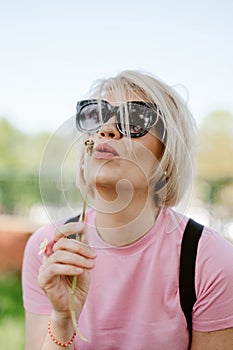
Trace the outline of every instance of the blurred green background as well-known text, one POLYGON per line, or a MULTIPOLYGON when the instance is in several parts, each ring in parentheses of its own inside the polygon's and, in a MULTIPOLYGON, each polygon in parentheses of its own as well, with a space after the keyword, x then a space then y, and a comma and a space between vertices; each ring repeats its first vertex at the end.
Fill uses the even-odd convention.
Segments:
POLYGON ((21 285, 20 272, 16 271, 10 273, 2 274, 0 278, 0 296, 1 300, 0 307, 0 349, 5 349, 14 350, 12 349, 23 350, 24 348, 24 313, 22 303, 22 296, 21 285))
MULTIPOLYGON (((24 348, 24 313, 22 301, 21 272, 24 248, 29 237, 37 228, 49 221, 55 212, 60 217, 73 214, 65 213, 64 205, 79 205, 81 198, 79 191, 75 189, 74 158, 71 151, 64 155, 58 156, 58 162, 56 162, 56 155, 60 151, 66 151, 66 143, 59 133, 53 136, 52 152, 50 161, 46 165, 45 170, 40 175, 40 165, 44 150, 52 135, 47 132, 40 132, 36 134, 28 134, 18 129, 5 118, 0 118, 0 252, 0 349, 16 349, 20 350, 24 348), (58 188, 58 183, 61 179, 59 172, 60 160, 63 164, 63 177, 61 187, 58 188), (44 206, 40 192, 39 177, 42 183, 46 205, 44 206), (46 206, 50 213, 46 213, 45 208, 46 206)), ((72 152, 77 155, 76 150, 72 152)))
MULTIPOLYGON (((23 252, 27 239, 35 229, 49 220, 44 213, 39 186, 39 167, 44 148, 51 135, 45 131, 37 134, 27 134, 14 127, 6 118, 0 118, 0 153, 1 157, 0 168, 0 241, 1 248, 0 269, 0 349, 16 349, 20 350, 24 348, 24 314, 22 302, 21 271, 23 252)), ((227 111, 218 110, 211 113, 205 117, 199 127, 196 149, 197 149, 194 187, 189 212, 190 216, 202 223, 211 226, 231 241, 233 240, 233 115, 227 111)), ((48 164, 48 177, 46 181, 46 171, 43 175, 43 184, 48 190, 49 195, 46 199, 53 210, 58 211, 63 209, 65 204, 60 201, 56 184, 50 187, 51 179, 52 164, 48 164)), ((78 192, 72 196, 71 185, 72 181, 68 175, 66 189, 69 194, 69 200, 78 204, 82 198, 78 192)), ((67 163, 72 167, 73 156, 71 156, 67 163)), ((60 140, 56 141, 61 144, 60 140)))

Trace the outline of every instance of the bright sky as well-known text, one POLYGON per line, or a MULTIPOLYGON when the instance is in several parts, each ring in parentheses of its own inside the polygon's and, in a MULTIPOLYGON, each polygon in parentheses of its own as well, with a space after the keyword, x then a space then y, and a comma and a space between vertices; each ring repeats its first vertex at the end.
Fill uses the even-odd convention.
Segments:
MULTIPOLYGON (((92 82, 96 79, 113 74, 123 69, 141 69, 152 73, 171 85, 184 85, 188 92, 189 105, 199 123, 205 115, 215 109, 226 109, 233 113, 233 0, 190 0, 140 0, 93 1, 65 0, 42 0, 38 1, 20 0, 0 0, 0 116, 5 116, 16 126, 27 132, 34 132, 42 130, 55 131, 63 122, 74 114, 76 101, 84 96, 92 82)), ((179 88, 183 95, 188 94, 179 88)))

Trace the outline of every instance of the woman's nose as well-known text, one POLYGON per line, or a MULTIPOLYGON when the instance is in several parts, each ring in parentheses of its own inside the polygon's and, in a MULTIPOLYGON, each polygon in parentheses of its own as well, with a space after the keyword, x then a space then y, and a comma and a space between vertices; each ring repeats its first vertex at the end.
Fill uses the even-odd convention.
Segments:
POLYGON ((99 138, 103 138, 120 139, 121 137, 121 135, 118 130, 116 126, 116 119, 113 115, 107 122, 102 125, 98 132, 99 138))

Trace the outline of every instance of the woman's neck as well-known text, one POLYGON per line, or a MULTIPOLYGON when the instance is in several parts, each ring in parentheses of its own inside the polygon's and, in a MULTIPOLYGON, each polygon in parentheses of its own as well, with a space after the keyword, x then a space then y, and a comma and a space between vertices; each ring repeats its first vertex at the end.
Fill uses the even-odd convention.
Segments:
POLYGON ((150 230, 154 223, 160 209, 155 204, 153 198, 145 191, 134 192, 130 199, 129 194, 124 195, 124 199, 119 195, 110 201, 105 199, 98 193, 96 193, 96 228, 101 238, 106 242, 114 246, 123 246, 128 245, 136 241, 146 234, 150 230))

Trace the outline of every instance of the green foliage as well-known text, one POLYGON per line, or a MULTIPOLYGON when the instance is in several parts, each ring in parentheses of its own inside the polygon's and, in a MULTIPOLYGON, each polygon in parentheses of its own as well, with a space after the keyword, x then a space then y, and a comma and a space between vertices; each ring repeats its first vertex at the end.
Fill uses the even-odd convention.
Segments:
POLYGON ((232 178, 233 174, 232 160, 233 158, 233 115, 225 111, 215 111, 206 117, 200 127, 199 132, 198 166, 198 176, 204 179, 211 180, 217 180, 221 179, 232 178))
POLYGON ((0 294, 1 298, 0 309, 0 323, 2 323, 3 322, 5 318, 13 318, 22 319, 24 314, 24 312, 22 302, 22 296, 21 279, 20 275, 16 274, 8 274, 8 275, 0 277, 0 294))
POLYGON ((5 119, 0 119, 0 153, 1 157, 0 166, 0 212, 10 214, 16 213, 19 214, 27 214, 30 207, 34 204, 42 203, 40 189, 41 187, 43 200, 46 200, 46 204, 57 207, 79 202, 81 199, 79 191, 75 190, 75 186, 76 180, 75 175, 77 167, 77 149, 72 149, 73 140, 65 133, 63 129, 55 133, 51 139, 49 133, 41 133, 30 135, 22 132, 14 127, 5 119), (51 146, 46 150, 45 155, 43 153, 48 142, 51 146), (42 156, 43 156, 43 165, 40 170, 42 156), (42 168, 40 175, 39 179, 39 172, 42 168), (42 184, 40 188, 39 181, 42 184))
POLYGON ((203 121, 199 130, 199 146, 197 154, 197 180, 199 189, 202 189, 201 197, 205 201, 212 204, 220 203, 224 205, 229 205, 233 204, 229 199, 227 195, 224 196, 224 201, 221 195, 222 191, 228 188, 230 190, 224 193, 230 192, 233 182, 233 161, 232 163, 233 155, 233 115, 226 111, 220 111, 211 112, 203 121))
POLYGON ((6 318, 2 324, 0 324, 0 349, 13 350, 17 349, 18 350, 24 350, 24 322, 11 318, 6 318))
POLYGON ((5 176, 1 176, 0 181, 0 200, 2 207, 2 211, 8 213, 12 213, 15 211, 23 213, 25 208, 29 208, 35 203, 41 202, 40 196, 38 176, 33 175, 29 174, 17 174, 19 173, 14 174, 10 174, 4 173, 5 176))
POLYGON ((29 208, 34 203, 40 202, 39 179, 38 181, 39 165, 43 149, 50 134, 40 133, 36 135, 29 135, 22 132, 14 127, 5 119, 0 119, 0 152, 1 156, 0 167, 0 208, 3 213, 12 213, 15 211, 23 212, 25 208, 29 208))
POLYGON ((24 311, 22 301, 22 295, 21 280, 20 275, 16 274, 9 274, 11 275, 1 276, 0 279, 0 301, 1 299, 0 308, 0 349, 14 350, 15 349, 24 350, 24 311))
POLYGON ((3 172, 7 170, 7 172, 19 171, 21 173, 38 173, 38 168, 43 150, 49 135, 48 133, 40 133, 33 135, 26 134, 21 131, 17 129, 8 122, 7 119, 3 118, 4 119, 0 119, 0 151, 1 157, 0 168, 0 172, 3 172))

